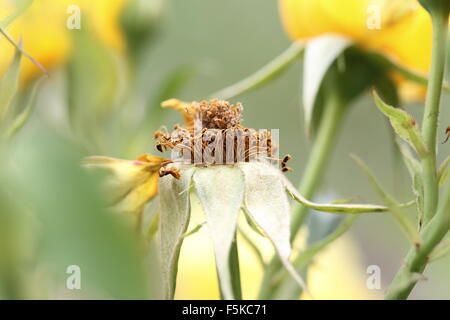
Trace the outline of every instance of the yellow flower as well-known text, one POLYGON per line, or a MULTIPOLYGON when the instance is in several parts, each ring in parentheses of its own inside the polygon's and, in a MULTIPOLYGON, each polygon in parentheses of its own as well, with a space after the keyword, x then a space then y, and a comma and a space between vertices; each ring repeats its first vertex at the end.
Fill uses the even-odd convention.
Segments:
MULTIPOLYGON (((402 65, 418 72, 428 73, 431 56, 431 21, 427 13, 416 0, 318 0, 280 0, 279 4, 283 24, 289 36, 295 40, 304 40, 324 34, 331 33, 342 35, 350 38, 359 46, 368 50, 377 51, 392 58, 402 65)), ((424 88, 416 86, 413 90, 410 83, 405 83, 406 88, 400 88, 400 92, 407 92, 410 98, 424 95, 424 88)), ((399 83, 403 85, 403 81, 399 83)))
MULTIPOLYGON (((85 0, 40 0, 33 3, 28 10, 15 20, 8 30, 9 34, 17 41, 22 36, 24 49, 45 67, 49 69, 53 68, 64 62, 72 50, 76 50, 71 43, 71 32, 77 32, 77 30, 68 30, 67 21, 71 14, 67 12, 70 5, 78 5, 81 11, 81 28, 87 28, 105 45, 115 50, 123 50, 124 42, 119 26, 118 19, 121 9, 128 0, 97 0, 93 1, 85 0)), ((0 74, 4 72, 13 57, 14 49, 2 36, 0 42, 0 74)), ((21 72, 21 78, 25 83, 40 74, 40 70, 30 62, 24 60, 21 72)), ((0 0, 0 21, 14 12, 13 0, 0 0)))
POLYGON ((134 161, 130 160, 125 160, 100 156, 95 156, 85 159, 84 163, 89 167, 99 167, 109 171, 113 174, 107 182, 108 188, 108 192, 110 196, 112 204, 120 211, 136 213, 140 213, 144 207, 157 193, 157 188, 159 176, 159 171, 162 166, 171 162, 170 160, 149 154, 144 154, 134 161))

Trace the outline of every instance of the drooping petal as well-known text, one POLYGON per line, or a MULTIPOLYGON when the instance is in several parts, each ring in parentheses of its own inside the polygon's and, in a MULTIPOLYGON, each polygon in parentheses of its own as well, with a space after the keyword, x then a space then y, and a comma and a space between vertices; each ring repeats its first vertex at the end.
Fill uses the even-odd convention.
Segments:
POLYGON ((291 251, 290 238, 290 207, 285 189, 279 177, 279 172, 271 165, 259 162, 253 163, 241 163, 239 166, 243 172, 245 177, 245 205, 248 211, 254 220, 265 233, 272 242, 280 256, 287 259, 290 255, 291 251))
POLYGON ((164 295, 165 299, 173 299, 175 291, 175 286, 178 267, 178 260, 183 239, 183 236, 187 229, 189 223, 190 213, 189 189, 194 168, 189 168, 182 171, 180 179, 176 179, 170 175, 162 177, 159 181, 159 202, 160 210, 161 264, 164 295))
POLYGON ((157 194, 158 171, 161 166, 171 161, 167 159, 151 155, 142 155, 136 160, 125 160, 108 157, 98 156, 89 157, 84 160, 84 164, 89 167, 93 167, 105 169, 112 174, 107 181, 107 190, 111 203, 117 206, 118 210, 129 212, 137 212, 151 199, 157 194))
POLYGON ((237 167, 217 166, 207 167, 196 171, 193 177, 197 194, 204 210, 214 246, 217 268, 221 285, 222 293, 225 299, 234 299, 233 295, 229 262, 230 250, 236 231, 237 217, 243 203, 244 193, 244 181, 242 173, 237 167))
POLYGON ((242 163, 239 165, 245 176, 245 205, 248 211, 258 225, 272 242, 277 253, 283 265, 294 281, 304 290, 309 293, 304 281, 290 262, 289 258, 291 254, 290 235, 290 207, 283 183, 280 177, 280 171, 268 164, 260 162, 252 162, 248 163, 242 163))

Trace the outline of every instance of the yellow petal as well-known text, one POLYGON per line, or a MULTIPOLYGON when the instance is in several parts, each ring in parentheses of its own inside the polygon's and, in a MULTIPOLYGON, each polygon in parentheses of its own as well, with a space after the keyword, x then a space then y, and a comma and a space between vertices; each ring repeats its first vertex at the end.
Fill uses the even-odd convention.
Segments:
POLYGON ((158 170, 165 164, 171 162, 170 160, 152 155, 147 154, 140 156, 136 161, 118 159, 114 158, 97 156, 86 158, 84 164, 91 167, 103 168, 113 173, 107 182, 107 189, 112 202, 120 211, 131 212, 137 212, 141 210, 145 204, 153 198, 157 193, 157 185, 159 177, 158 170))
MULTIPOLYGON (((328 33, 334 33, 349 37, 358 45, 368 50, 381 52, 408 68, 424 73, 428 73, 431 57, 431 23, 428 13, 414 0, 317 0, 279 0, 282 22, 287 32, 292 39, 298 40, 307 39, 328 33), (380 14, 380 28, 370 29, 367 24, 369 18, 375 13, 377 7, 380 14), (375 8, 374 12, 371 8, 375 8)), ((423 99, 424 88, 420 86, 413 86, 409 83, 405 84, 405 79, 398 81, 400 92, 407 92, 407 96, 401 96, 406 100, 423 99)))
POLYGON ((381 51, 386 54, 391 56, 399 62, 409 68, 420 72, 427 73, 429 69, 431 57, 431 50, 432 30, 431 21, 427 12, 422 7, 418 7, 413 13, 408 15, 403 19, 392 25, 386 30, 381 29, 377 35, 371 39, 370 48, 381 51))

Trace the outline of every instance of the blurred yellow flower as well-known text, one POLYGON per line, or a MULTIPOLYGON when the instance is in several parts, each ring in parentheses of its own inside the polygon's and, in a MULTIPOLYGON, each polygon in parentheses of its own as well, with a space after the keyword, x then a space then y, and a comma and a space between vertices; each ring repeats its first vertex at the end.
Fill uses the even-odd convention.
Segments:
MULTIPOLYGON (((431 57, 431 36, 432 30, 431 21, 427 12, 419 4, 416 0, 316 0, 280 0, 279 4, 283 25, 290 37, 295 40, 304 40, 328 33, 339 34, 350 38, 359 46, 368 50, 374 50, 390 57, 402 65, 418 72, 428 73, 431 57)), ((424 89, 417 86, 413 89, 409 83, 406 88, 400 88, 400 92, 407 93, 407 98, 413 99, 419 96, 423 97, 424 89)))
MULTIPOLYGON (((70 30, 67 26, 67 21, 74 13, 67 9, 74 4, 80 8, 81 28, 86 28, 105 45, 116 50, 123 50, 124 43, 118 21, 120 12, 122 8, 128 0, 97 0, 93 1, 85 0, 41 0, 33 2, 28 10, 15 20, 8 30, 9 34, 17 41, 22 37, 24 49, 45 67, 50 69, 64 62, 69 55, 71 50, 76 50, 71 44, 71 32, 77 32, 77 30, 70 30)), ((13 57, 14 49, 2 36, 0 42, 0 74, 4 72, 13 57)), ((26 82, 38 75, 41 71, 30 62, 24 60, 21 72, 21 80, 26 82)), ((16 11, 13 0, 0 0, 0 21, 16 11)))

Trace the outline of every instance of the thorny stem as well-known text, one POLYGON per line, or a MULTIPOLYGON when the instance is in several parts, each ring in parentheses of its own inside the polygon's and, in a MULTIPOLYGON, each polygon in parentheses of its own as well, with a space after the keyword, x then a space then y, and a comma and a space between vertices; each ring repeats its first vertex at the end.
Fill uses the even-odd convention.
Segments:
POLYGON ((443 202, 438 210, 438 183, 436 169, 436 140, 440 100, 444 71, 446 52, 446 42, 448 30, 448 17, 450 6, 444 1, 435 1, 427 4, 432 19, 433 31, 432 59, 430 77, 425 108, 422 133, 429 152, 427 156, 422 160, 422 165, 424 185, 424 198, 425 226, 421 233, 423 244, 418 248, 411 248, 405 259, 405 264, 401 267, 388 289, 385 299, 406 299, 409 295, 417 282, 413 275, 424 271, 429 259, 430 254, 448 232, 450 228, 450 185, 445 192, 443 202))
POLYGON ((438 212, 432 219, 428 225, 426 225, 421 234, 423 239, 423 244, 418 248, 411 248, 405 259, 405 263, 396 275, 388 289, 385 299, 407 299, 412 290, 417 282, 411 277, 416 273, 422 273, 424 270, 429 259, 429 255, 445 236, 450 228, 450 184, 444 194, 444 200, 438 212))
MULTIPOLYGON (((303 171, 303 176, 299 186, 300 193, 307 199, 311 199, 319 185, 336 141, 338 134, 343 122, 345 105, 341 99, 338 92, 331 91, 327 98, 324 108, 323 114, 308 162, 306 167, 303 171)), ((273 277, 281 267, 281 264, 277 258, 273 258, 266 268, 259 295, 259 299, 270 299, 271 294, 275 291, 277 284, 273 282, 273 277)), ((305 219, 309 209, 305 206, 297 206, 294 210, 294 215, 291 227, 291 239, 294 239, 305 219)))
POLYGON ((448 13, 446 14, 440 14, 432 15, 433 33, 432 61, 431 64, 430 77, 425 106, 423 121, 422 133, 425 143, 428 148, 428 154, 422 161, 422 166, 424 186, 424 224, 428 223, 436 212, 438 201, 439 192, 436 165, 436 139, 437 133, 440 102, 446 56, 446 43, 448 27, 448 13))

